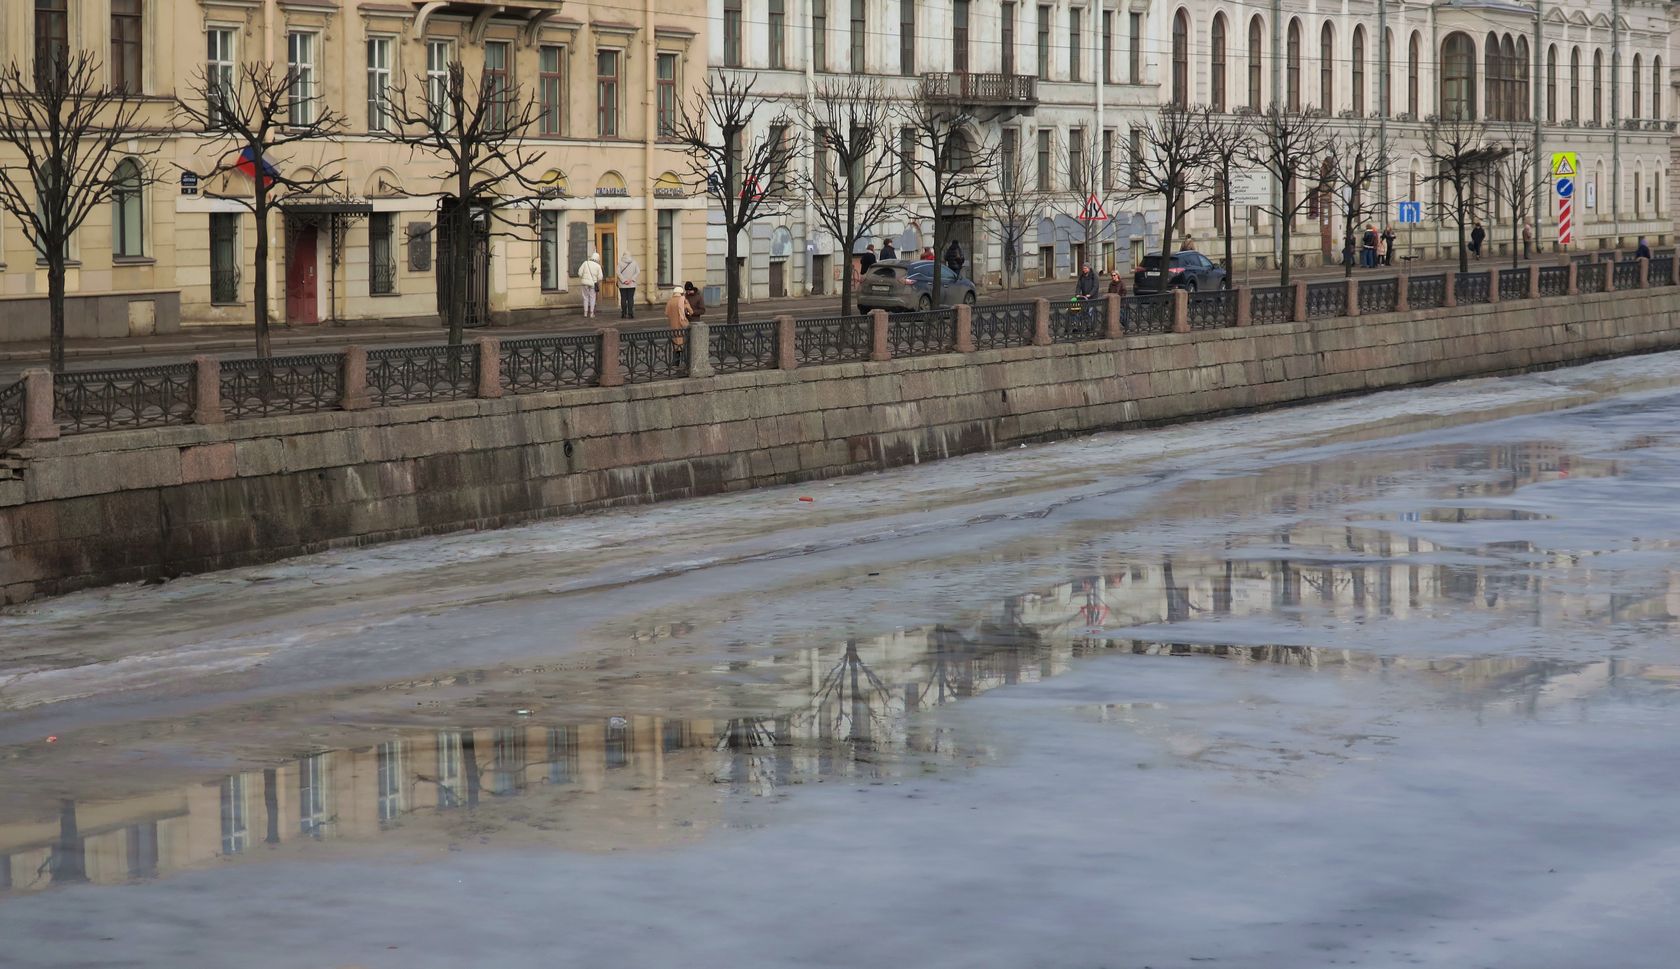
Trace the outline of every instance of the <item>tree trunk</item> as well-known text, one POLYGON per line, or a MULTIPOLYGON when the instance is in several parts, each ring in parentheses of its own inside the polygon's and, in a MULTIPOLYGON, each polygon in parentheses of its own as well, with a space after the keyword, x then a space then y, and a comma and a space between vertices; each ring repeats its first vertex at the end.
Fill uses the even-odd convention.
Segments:
POLYGON ((1167 202, 1163 232, 1161 259, 1157 269, 1158 283, 1158 291, 1164 293, 1169 292, 1168 281, 1170 277, 1169 269, 1172 251, 1171 246, 1171 235, 1174 229, 1174 215, 1176 206, 1173 199, 1169 196, 1167 202))
POLYGON ((445 304, 445 318, 448 329, 448 344, 459 347, 464 341, 464 329, 466 301, 470 296, 467 283, 474 244, 469 205, 458 196, 450 208, 447 218, 450 242, 446 271, 448 276, 447 298, 445 304))
POLYGON ((268 283, 268 261, 269 245, 267 229, 268 219, 268 208, 264 191, 259 187, 257 203, 254 210, 256 233, 253 280, 254 288, 254 313, 256 354, 259 359, 268 359, 271 355, 269 324, 268 283))
POLYGON ((66 267, 65 244, 60 244, 49 247, 48 264, 50 334, 50 368, 55 373, 63 372, 65 363, 65 315, 66 267))
POLYGON ((1469 272, 1467 243, 1465 230, 1466 212, 1467 207, 1462 188, 1455 184, 1456 216, 1456 222, 1458 241, 1459 272, 1469 272))
POLYGON ((1222 204, 1224 211, 1224 243, 1225 267, 1228 277, 1234 274, 1232 206, 1230 200, 1230 180, 1228 172, 1225 183, 1226 189, 1222 204))
POLYGON ((727 236, 725 277, 726 285, 726 308, 725 321, 729 323, 739 322, 739 296, 738 231, 738 227, 732 221, 726 223, 727 236))
POLYGON ((850 265, 853 251, 859 238, 856 225, 856 198, 849 198, 845 223, 844 244, 846 262, 842 276, 841 291, 841 316, 849 316, 853 314, 855 289, 850 265))

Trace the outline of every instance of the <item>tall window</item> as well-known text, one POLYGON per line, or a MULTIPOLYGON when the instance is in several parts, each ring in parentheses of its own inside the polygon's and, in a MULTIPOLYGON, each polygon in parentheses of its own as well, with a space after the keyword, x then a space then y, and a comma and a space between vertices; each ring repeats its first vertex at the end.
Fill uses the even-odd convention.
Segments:
POLYGON ((1103 81, 1110 84, 1115 82, 1113 71, 1113 36, 1114 16, 1112 11, 1104 10, 1101 15, 1101 37, 1102 51, 1100 68, 1103 81))
POLYGON ((1069 64, 1069 79, 1076 82, 1082 80, 1083 45, 1082 32, 1083 23, 1082 18, 1083 11, 1077 7, 1070 7, 1068 12, 1069 64))
POLYGON ((817 185, 820 192, 830 185, 834 172, 831 164, 830 129, 826 127, 819 127, 812 130, 813 174, 813 180, 817 185))
POLYGON ((1421 118, 1420 89, 1420 66, 1421 36, 1414 30, 1408 43, 1407 78, 1407 110, 1413 119, 1421 118))
POLYGON ((1016 27, 1017 5, 1013 3, 1003 3, 1001 7, 1001 43, 1002 73, 1011 75, 1016 72, 1016 27))
POLYGON ((619 132, 620 65, 622 53, 616 50, 601 50, 597 54, 597 134, 603 137, 617 137, 619 132))
POLYGON ((135 258, 144 256, 143 197, 143 179, 139 165, 133 159, 124 159, 113 172, 113 241, 112 254, 117 257, 135 258))
POLYGON ((1036 37, 1037 63, 1037 76, 1041 79, 1049 78, 1050 58, 1050 26, 1053 7, 1041 4, 1037 9, 1036 37))
POLYGON ((1114 154, 1116 134, 1114 129, 1108 128, 1103 131, 1102 155, 1101 159, 1102 185, 1103 190, 1114 190, 1116 183, 1115 177, 1114 154))
POLYGON ((564 67, 565 49, 559 46, 545 45, 539 49, 539 107, 540 113, 539 132, 544 135, 560 135, 564 133, 565 107, 565 78, 564 67))
POLYGON ((289 123, 296 126, 303 126, 312 123, 315 117, 316 61, 316 35, 308 32, 294 31, 288 33, 289 123))
POLYGON ((452 122, 449 89, 449 70, 452 59, 452 49, 448 41, 429 40, 426 44, 427 55, 426 72, 426 93, 431 124, 435 128, 445 128, 452 122))
POLYGON ((233 102, 235 88, 234 73, 234 31, 226 28, 211 28, 206 31, 207 55, 205 69, 211 116, 214 128, 224 126, 229 107, 233 102))
POLYGON ((899 193, 906 196, 914 194, 917 188, 915 173, 917 142, 915 130, 909 127, 901 127, 899 135, 899 193))
POLYGON ((560 212, 552 210, 541 211, 540 220, 540 264, 541 288, 545 291, 558 291, 560 284, 560 212))
POLYGON ((849 32, 849 64, 853 73, 860 74, 865 72, 867 24, 865 0, 851 0, 849 32))
POLYGON ((1593 56, 1591 93, 1592 121, 1595 126, 1603 123, 1603 89, 1602 85, 1603 63, 1602 50, 1595 50, 1593 56))
POLYGON ((239 260, 238 231, 240 217, 238 213, 210 213, 210 229, 211 302, 221 304, 239 302, 239 260))
POLYGON ((1264 29, 1260 17, 1257 15, 1251 18, 1248 35, 1247 73, 1248 79, 1247 106, 1252 110, 1258 112, 1263 108, 1264 29))
POLYGON ((1555 123, 1557 119, 1557 47, 1551 44, 1548 48, 1546 67, 1545 90, 1545 119, 1547 123, 1555 123))
POLYGON ((1288 111, 1297 112, 1301 110, 1301 27, 1299 19, 1292 19, 1288 28, 1286 62, 1286 106, 1288 111))
POLYGON ((725 67, 740 67, 742 63, 742 42, 743 20, 742 0, 724 0, 723 15, 723 29, 724 63, 725 67))
POLYGON ((1499 40, 1495 34, 1490 33, 1485 38, 1484 53, 1483 114, 1489 120, 1500 120, 1504 118, 1504 102, 1506 90, 1504 71, 1499 40))
POLYGON ((1211 53, 1210 78, 1210 103, 1214 110, 1223 111, 1226 105, 1226 21, 1223 12, 1214 16, 1210 39, 1211 53))
POLYGON ((1580 119, 1581 59, 1580 48, 1577 46, 1572 48, 1570 60, 1570 120, 1578 123, 1580 119))
POLYGON ((1320 106, 1327 114, 1335 109, 1333 81, 1335 63, 1334 38, 1331 26, 1327 21, 1321 29, 1320 48, 1320 106))
POLYGON ((1134 127, 1129 133, 1128 176, 1129 186, 1135 188, 1140 186, 1142 181, 1144 164, 1142 130, 1134 127))
MULTIPOLYGON (((953 0, 953 9, 952 60, 953 70, 957 72, 966 72, 969 68, 969 51, 970 5, 968 0, 953 0)), ((859 0, 853 0, 854 4, 859 0)))
POLYGON ((656 57, 656 70, 657 132, 660 137, 675 137, 677 130, 678 96, 678 57, 677 53, 661 52, 656 57))
POLYGON ((1053 134, 1051 130, 1046 128, 1039 128, 1037 134, 1036 189, 1041 192, 1048 192, 1051 184, 1051 171, 1053 139, 1053 134))
POLYGON ((827 25, 827 0, 813 0, 812 4, 810 33, 812 65, 814 71, 824 72, 828 70, 826 27, 827 25))
POLYGON ((900 72, 905 75, 915 74, 916 15, 915 0, 899 0, 900 72))
POLYGON ((376 295, 387 295, 395 292, 396 266, 394 255, 394 219, 392 214, 387 212, 376 212, 369 215, 369 269, 370 293, 376 295))
POLYGON ((1440 101, 1443 117, 1470 120, 1475 117, 1475 71, 1476 61, 1473 41, 1466 34, 1455 32, 1445 39, 1442 49, 1442 65, 1440 101))
POLYGON ((506 42, 486 42, 484 46, 484 60, 483 81, 489 109, 488 122, 498 130, 505 129, 509 122, 512 93, 512 82, 510 68, 510 44, 506 42))
POLYGON ((1068 156, 1069 188, 1083 193, 1087 187, 1087 181, 1085 143, 1085 130, 1081 127, 1072 127, 1069 132, 1068 156))
POLYGON ((1179 106, 1189 105, 1189 19, 1187 11, 1180 9, 1174 17, 1171 36, 1171 93, 1172 103, 1179 106))
POLYGON ((1379 69, 1382 73, 1379 83, 1381 88, 1380 95, 1382 102, 1379 106, 1381 117, 1392 117, 1393 74, 1392 70, 1394 51, 1394 36, 1391 29, 1384 34, 1382 47, 1379 53, 1379 69))
POLYGON ((1641 118, 1642 106, 1642 84, 1643 64, 1641 54, 1636 53, 1632 63, 1630 117, 1636 119, 1641 118))
POLYGON ((1356 27, 1353 35, 1351 75, 1352 93, 1352 109, 1358 117, 1365 114, 1365 64, 1366 40, 1363 25, 1356 27))
POLYGON ((675 257, 676 211, 669 209, 660 209, 657 213, 656 236, 656 284, 663 288, 673 287, 675 283, 675 257))
POLYGON ((1515 120, 1533 121, 1533 102, 1534 92, 1531 80, 1531 72, 1530 53, 1526 37, 1518 36, 1515 43, 1516 53, 1513 61, 1514 71, 1514 96, 1515 120))
POLYGON ((35 0, 34 44, 36 78, 44 78, 49 67, 65 65, 68 58, 68 25, 67 0, 35 0))
POLYGON ((391 83, 391 40, 384 37, 369 37, 366 42, 367 72, 367 123, 369 131, 383 131, 389 126, 389 91, 391 83))
POLYGON ((1001 131, 999 180, 1002 190, 1006 193, 1016 191, 1016 178, 1019 168, 1019 131, 1014 128, 1006 128, 1001 131))
POLYGON ((1128 61, 1129 83, 1136 85, 1142 83, 1142 14, 1134 11, 1128 13, 1128 61))
POLYGON ((141 0, 111 0, 111 53, 109 67, 112 88, 133 93, 140 93, 142 82, 142 17, 141 0))
POLYGON ((1660 56, 1653 59, 1651 86, 1651 109, 1650 113, 1652 120, 1663 121, 1661 97, 1663 75, 1662 74, 1662 60, 1660 56))
POLYGON ((769 0, 768 11, 768 50, 769 66, 774 69, 782 69, 786 67, 785 39, 786 31, 786 0, 769 0))

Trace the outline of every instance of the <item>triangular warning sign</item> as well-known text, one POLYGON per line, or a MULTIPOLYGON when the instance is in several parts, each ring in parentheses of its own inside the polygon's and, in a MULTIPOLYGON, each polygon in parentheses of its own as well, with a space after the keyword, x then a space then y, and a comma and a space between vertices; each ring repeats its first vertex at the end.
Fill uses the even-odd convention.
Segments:
POLYGON ((1093 192, 1086 199, 1080 219, 1087 221, 1106 221, 1108 216, 1098 196, 1093 192))
POLYGON ((1561 156, 1556 163, 1554 173, 1555 175, 1564 176, 1571 176, 1575 174, 1575 167, 1570 162, 1567 156, 1561 156))

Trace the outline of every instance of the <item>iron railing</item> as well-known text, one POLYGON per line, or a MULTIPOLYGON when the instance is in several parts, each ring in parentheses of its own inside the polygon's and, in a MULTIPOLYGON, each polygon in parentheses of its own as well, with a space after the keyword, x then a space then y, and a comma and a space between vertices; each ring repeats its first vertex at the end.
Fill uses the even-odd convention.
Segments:
POLYGON ((634 331, 621 331, 619 353, 623 377, 627 383, 638 383, 685 377, 688 373, 688 362, 685 337, 679 331, 668 328, 634 331))
POLYGON ((1347 293, 1348 287, 1344 279, 1331 282, 1311 283, 1307 285, 1307 315, 1309 319, 1315 319, 1345 316, 1347 312, 1347 293))
POLYGON ((1455 303, 1460 306, 1487 303, 1491 300, 1490 287, 1490 272, 1459 272, 1455 279, 1455 303))
POLYGON ((370 292, 375 295, 390 295, 396 292, 397 266, 395 259, 372 259, 369 264, 370 280, 370 292))
POLYGON ((923 74, 923 96, 933 101, 952 101, 971 104, 1036 104, 1036 77, 1031 75, 996 73, 940 72, 923 74))
POLYGON ((1581 293, 1599 293, 1604 291, 1607 277, 1606 264, 1599 261, 1577 264, 1577 290, 1581 293))
POLYGON ((19 380, 4 388, 0 388, 0 453, 16 446, 23 442, 25 427, 25 381, 19 380))
POLYGON ((1289 322, 1293 316, 1295 293, 1293 286, 1257 287, 1251 291, 1250 318, 1253 324, 1269 324, 1289 322))
POLYGON ((715 373, 734 373, 776 369, 778 365, 778 324, 773 321, 715 324, 710 327, 708 352, 715 373))
POLYGON ((1614 285, 1617 290, 1634 289, 1638 287, 1639 271, 1639 265, 1637 260, 1622 260, 1615 263, 1613 273, 1614 285))
POLYGON ((1229 290, 1194 292, 1188 294, 1187 319, 1189 327, 1193 330, 1213 329, 1235 326, 1237 313, 1236 292, 1229 290))
POLYGON ((889 320, 888 342, 894 358, 954 352, 956 348, 956 329, 954 313, 948 310, 936 310, 924 312, 899 314, 889 320))
POLYGON ((578 334, 509 340, 501 342, 500 381, 505 392, 515 394, 546 392, 566 388, 592 386, 599 382, 601 339, 600 334, 578 334))
POLYGON ((211 274, 211 302, 218 304, 229 304, 239 302, 240 271, 236 268, 212 269, 211 274))
POLYGON ((870 316, 851 316, 798 320, 795 324, 795 356, 800 366, 869 361, 873 350, 873 325, 870 316))
POLYGON ((1538 295, 1542 297, 1553 297, 1567 295, 1568 289, 1569 266, 1542 266, 1539 271, 1538 288, 1538 295))
POLYGON ((1394 278, 1359 279, 1358 286, 1358 301, 1360 314, 1385 313, 1397 311, 1399 303, 1399 280, 1394 278))
POLYGON ((1439 308, 1445 304, 1446 288, 1446 276, 1442 274, 1429 274, 1409 277, 1407 295, 1408 308, 1414 310, 1439 308))
POLYGON ((973 339, 976 349, 985 350, 1027 346, 1033 344, 1036 328, 1036 302, 978 304, 973 309, 971 319, 973 339))
POLYGON ((1499 295, 1500 301, 1510 301, 1526 299, 1530 297, 1529 291, 1530 273, 1528 267, 1500 269, 1498 275, 1499 295))
POLYGON ((1122 301, 1122 326, 1126 332, 1136 334, 1174 332, 1174 310, 1175 296, 1171 293, 1152 294, 1124 297, 1122 301))
POLYGON ((343 356, 334 353, 290 356, 276 358, 221 361, 219 378, 221 408, 226 418, 232 420, 275 414, 310 413, 338 409, 342 396, 343 374, 343 356))
POLYGON ((54 414, 65 434, 124 428, 140 428, 190 424, 194 408, 194 364, 183 363, 141 368, 91 371, 72 371, 54 376, 54 414))
POLYGON ((1653 256, 1649 261, 1648 276, 1648 285, 1653 286, 1669 286, 1674 285, 1674 256, 1670 255, 1653 256))
POLYGON ((366 383, 372 403, 379 406, 402 403, 463 399, 475 396, 478 389, 478 345, 437 345, 371 349, 366 352, 367 366, 366 383))
POLYGON ((1053 343, 1071 343, 1103 338, 1106 331, 1106 300, 1080 301, 1074 302, 1055 301, 1049 304, 1049 332, 1053 343))

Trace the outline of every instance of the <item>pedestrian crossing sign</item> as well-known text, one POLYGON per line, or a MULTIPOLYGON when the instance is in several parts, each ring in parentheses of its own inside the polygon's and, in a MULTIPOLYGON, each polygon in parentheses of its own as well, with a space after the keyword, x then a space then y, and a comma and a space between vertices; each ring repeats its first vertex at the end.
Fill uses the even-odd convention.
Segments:
POLYGON ((1554 177, 1571 177, 1577 174, 1579 170, 1578 152, 1556 152, 1551 155, 1551 172, 1554 177))

